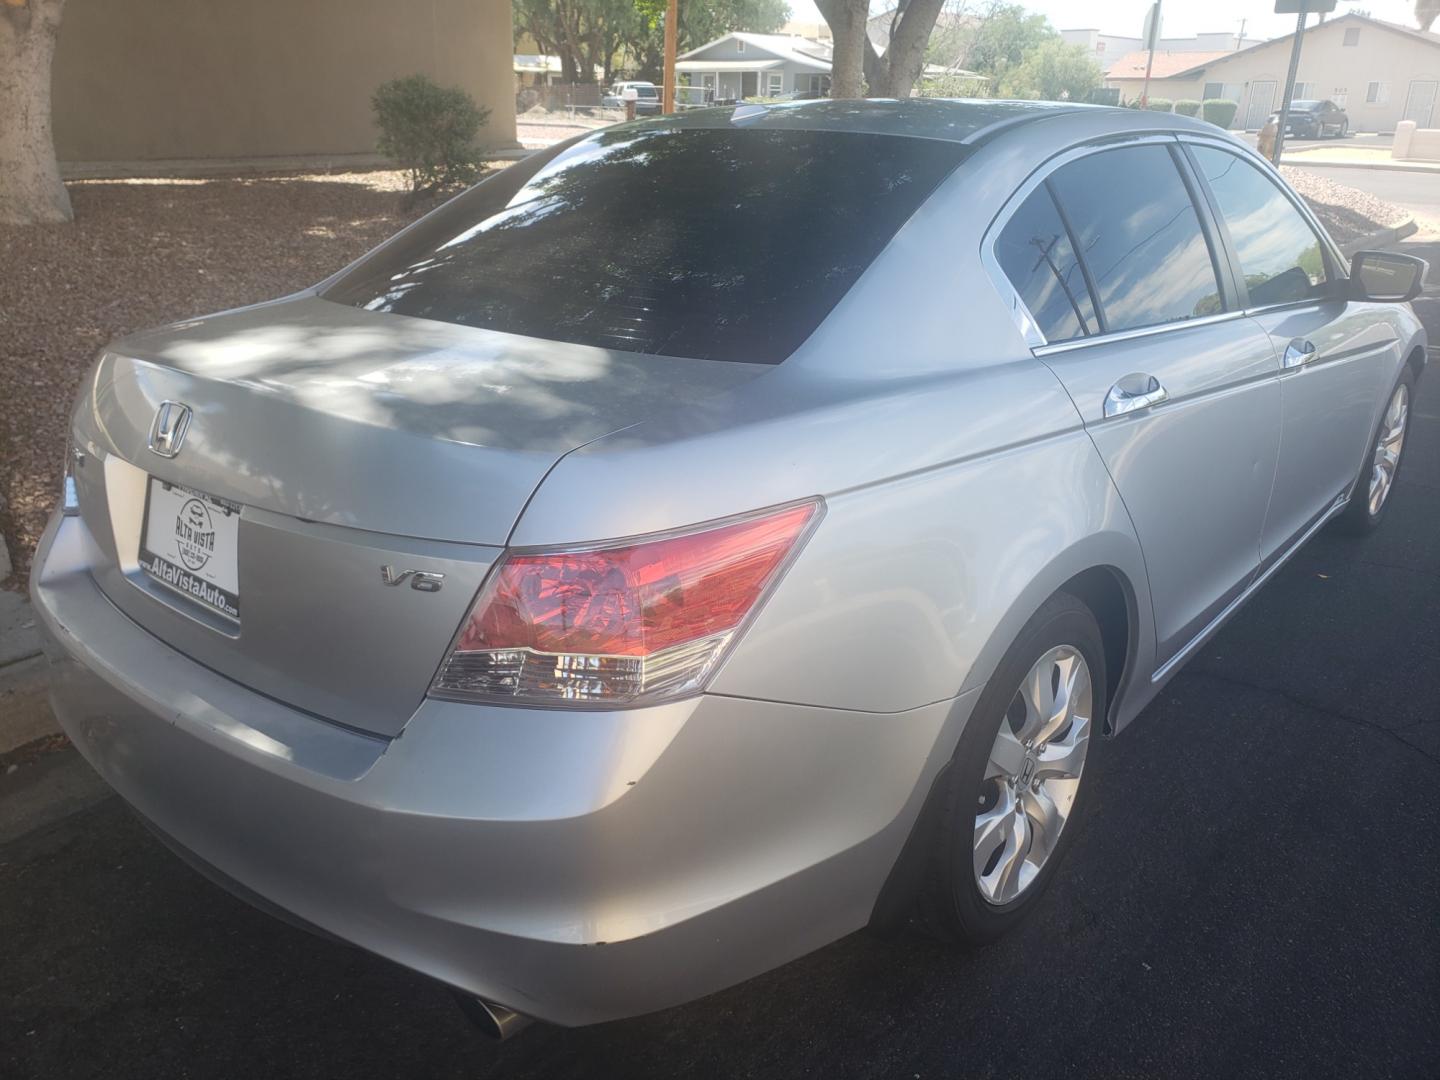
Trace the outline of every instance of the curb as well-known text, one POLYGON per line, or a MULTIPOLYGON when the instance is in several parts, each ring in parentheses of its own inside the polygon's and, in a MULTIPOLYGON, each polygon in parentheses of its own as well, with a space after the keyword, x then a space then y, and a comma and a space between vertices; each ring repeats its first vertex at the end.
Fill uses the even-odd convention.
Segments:
POLYGON ((1388 246, 1418 232, 1418 227, 1415 218, 1411 216, 1396 226, 1381 229, 1361 237, 1346 244, 1340 245, 1342 252, 1348 257, 1358 251, 1388 246))
POLYGON ((1282 156, 1281 164, 1296 167, 1303 167, 1389 171, 1440 175, 1440 163, 1418 162, 1409 164, 1400 162, 1364 162, 1315 159, 1299 156, 1282 156))

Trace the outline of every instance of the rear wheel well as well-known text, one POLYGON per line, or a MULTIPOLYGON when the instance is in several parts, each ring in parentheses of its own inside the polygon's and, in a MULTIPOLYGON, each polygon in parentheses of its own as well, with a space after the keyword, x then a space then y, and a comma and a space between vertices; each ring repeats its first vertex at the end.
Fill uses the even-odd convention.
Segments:
MULTIPOLYGON (((1088 607, 1099 625, 1104 646, 1107 690, 1106 699, 1112 709, 1133 653, 1133 598, 1119 571, 1109 566, 1097 566, 1084 571, 1068 580, 1058 591, 1073 594, 1088 607)), ((1110 725, 1107 717, 1106 728, 1108 733, 1110 725)))

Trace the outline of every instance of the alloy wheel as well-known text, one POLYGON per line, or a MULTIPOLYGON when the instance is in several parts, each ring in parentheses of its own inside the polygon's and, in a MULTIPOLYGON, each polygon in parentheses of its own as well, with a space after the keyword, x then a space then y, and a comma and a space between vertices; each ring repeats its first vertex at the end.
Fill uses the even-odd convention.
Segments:
POLYGON ((1403 381, 1396 388, 1382 419, 1374 453, 1368 497, 1369 513, 1373 516, 1378 514, 1385 503, 1393 486, 1404 442, 1408 420, 1409 388, 1403 381))
POLYGON ((1080 651, 1063 644, 1046 652, 1029 670, 1006 713, 987 760, 975 820, 973 843, 974 874, 981 894, 990 905, 1005 905, 1016 899, 1035 881, 1054 849, 1073 807, 1089 746, 1094 695, 1090 669, 1080 651))

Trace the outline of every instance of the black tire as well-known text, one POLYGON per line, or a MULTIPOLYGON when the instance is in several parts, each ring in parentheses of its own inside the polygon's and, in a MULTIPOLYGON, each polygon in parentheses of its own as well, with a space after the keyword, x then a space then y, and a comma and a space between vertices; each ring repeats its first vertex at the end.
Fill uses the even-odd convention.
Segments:
POLYGON ((930 823, 926 872, 917 902, 917 921, 923 932, 946 941, 971 945, 985 944, 1002 936, 1025 918, 1045 892, 1079 829, 1078 818, 1082 815, 1108 705, 1103 643, 1100 629, 1089 607, 1068 593, 1057 593, 1029 620, 993 674, 975 707, 930 810, 936 818, 930 823), (973 865, 973 843, 977 802, 991 749, 1018 689, 1031 667, 1050 650, 1063 644, 1078 649, 1089 667, 1092 681, 1092 729, 1079 789, 1058 841, 1034 880, 1012 901, 1002 906, 992 905, 982 896, 973 865))
POLYGON ((1393 502, 1393 486, 1398 480, 1406 459, 1404 452, 1409 438, 1402 444, 1391 485, 1391 492, 1374 514, 1370 511, 1369 490, 1376 448, 1391 400, 1402 385, 1407 388, 1409 396, 1409 408, 1413 413, 1416 372, 1407 364, 1386 398, 1376 425, 1367 443, 1359 471, 1348 504, 1337 520, 1340 531, 1359 536, 1367 535, 1378 529, 1393 502))

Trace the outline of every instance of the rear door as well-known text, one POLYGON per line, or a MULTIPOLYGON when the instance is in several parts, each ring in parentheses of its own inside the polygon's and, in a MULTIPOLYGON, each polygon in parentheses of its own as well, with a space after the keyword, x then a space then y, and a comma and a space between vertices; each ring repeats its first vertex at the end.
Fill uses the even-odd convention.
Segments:
POLYGON ((1047 340, 1037 351, 1069 391, 1124 500, 1145 552, 1161 663, 1174 656, 1247 586, 1257 569, 1259 539, 1277 459, 1279 408, 1276 361, 1267 336, 1239 312, 1227 273, 1222 270, 1206 216, 1197 210, 1187 169, 1174 139, 1148 139, 1124 146, 1071 152, 1027 192, 998 235, 994 254, 1047 340))
POLYGON ((1359 468, 1380 396, 1396 367, 1399 344, 1389 323, 1372 317, 1362 305, 1346 303, 1334 252, 1291 197, 1256 160, 1224 145, 1195 142, 1187 147, 1215 207, 1221 233, 1236 262, 1236 277, 1250 319, 1267 333, 1281 368, 1281 446, 1275 485, 1261 542, 1262 561, 1280 556, 1347 491, 1359 468))

